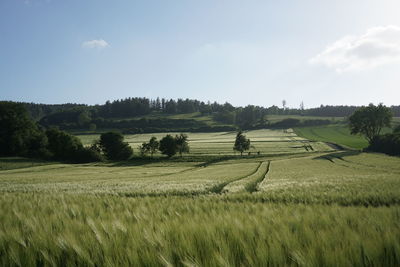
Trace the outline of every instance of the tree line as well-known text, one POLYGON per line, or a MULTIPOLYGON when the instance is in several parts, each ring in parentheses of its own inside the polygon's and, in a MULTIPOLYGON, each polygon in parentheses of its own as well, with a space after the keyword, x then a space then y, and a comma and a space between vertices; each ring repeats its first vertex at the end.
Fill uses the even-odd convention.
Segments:
MULTIPOLYGON (((0 156, 20 156, 64 161, 76 163, 81 163, 101 161, 106 159, 111 160, 127 160, 131 158, 133 154, 133 150, 128 143, 124 141, 124 136, 118 132, 110 132, 102 133, 99 139, 94 141, 90 146, 84 146, 78 138, 64 131, 54 128, 44 128, 39 125, 30 118, 24 106, 21 104, 4 101, 0 103, 0 156)), ((152 158, 155 153, 159 152, 169 158, 177 154, 189 153, 190 149, 187 135, 182 133, 174 135, 168 134, 159 141, 153 135, 148 142, 144 142, 138 148, 141 156, 145 157, 149 154, 152 158)), ((250 140, 245 137, 240 130, 236 137, 233 149, 243 154, 243 152, 250 149, 250 140)))
MULTIPOLYGON (((275 106, 267 107, 248 105, 244 107, 235 107, 227 102, 223 104, 207 102, 190 99, 169 99, 161 98, 151 99, 147 98, 133 97, 112 101, 108 101, 102 105, 96 105, 66 104, 52 105, 29 103, 22 103, 26 108, 33 119, 39 121, 43 126, 55 125, 60 126, 65 129, 74 129, 81 128, 92 129, 98 127, 103 127, 102 124, 111 124, 117 120, 149 115, 150 113, 169 114, 182 114, 198 112, 202 115, 211 115, 215 121, 228 125, 234 125, 243 129, 260 128, 266 125, 265 115, 295 115, 310 116, 333 117, 347 117, 354 113, 359 107, 355 106, 326 106, 322 105, 317 108, 305 109, 303 101, 298 108, 287 108, 285 100, 282 107, 275 106)), ((400 116, 400 106, 391 106, 394 116, 400 116)))
MULTIPOLYGON (((57 160, 79 163, 101 161, 105 159, 112 160, 126 160, 132 157, 133 150, 124 139, 123 134, 116 132, 108 132, 101 134, 99 139, 94 141, 92 145, 85 147, 78 138, 64 131, 54 128, 43 128, 30 118, 24 105, 12 102, 0 101, 0 156, 19 156, 57 160)), ((156 138, 152 137, 148 143, 144 142, 139 149, 142 157, 151 152, 151 157, 157 150, 168 157, 171 157, 178 153, 181 155, 189 152, 188 138, 186 134, 179 134, 174 137, 168 134, 158 142, 156 138)))

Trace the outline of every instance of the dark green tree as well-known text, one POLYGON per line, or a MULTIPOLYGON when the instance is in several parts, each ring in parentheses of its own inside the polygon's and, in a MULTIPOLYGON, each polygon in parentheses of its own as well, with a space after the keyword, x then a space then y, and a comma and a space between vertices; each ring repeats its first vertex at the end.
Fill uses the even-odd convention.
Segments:
POLYGON ((80 140, 76 137, 68 133, 59 130, 55 128, 46 130, 46 134, 48 141, 48 145, 47 147, 53 159, 71 162, 78 163, 82 163, 102 161, 103 158, 99 151, 94 148, 93 146, 89 147, 84 147, 80 140))
POLYGON ((243 135, 242 131, 239 131, 236 136, 235 143, 233 149, 236 151, 240 152, 242 157, 243 152, 249 150, 250 148, 250 139, 247 139, 245 135, 243 135))
POLYGON ((181 134, 175 136, 176 147, 178 152, 182 158, 182 153, 188 153, 189 151, 188 136, 185 134, 181 133, 181 134))
POLYGON ((159 149, 161 153, 168 156, 169 157, 171 157, 177 153, 177 149, 176 140, 173 136, 168 134, 160 140, 160 142, 159 149))
POLYGON ((36 156, 44 150, 47 144, 46 136, 30 118, 23 104, 5 101, 0 101, 0 156, 36 156))
POLYGON ((143 142, 141 146, 138 147, 140 152, 140 155, 143 157, 147 155, 150 151, 150 147, 148 143, 144 142, 143 142))
POLYGON ((159 148, 160 143, 159 142, 156 137, 152 136, 148 143, 149 150, 151 155, 152 158, 153 156, 153 155, 159 148))
POLYGON ((151 154, 151 157, 153 157, 153 155, 159 148, 159 142, 158 142, 156 137, 152 136, 148 143, 144 142, 143 142, 141 146, 139 146, 140 153, 143 157, 144 156, 149 153, 151 154))
POLYGON ((114 160, 126 160, 130 158, 132 156, 133 152, 132 148, 130 147, 128 143, 123 141, 124 139, 123 135, 119 133, 115 132, 106 132, 108 133, 103 133, 100 137, 100 139, 99 144, 101 148, 107 159, 114 160))
POLYGON ((362 107, 355 111, 349 118, 349 125, 351 134, 360 134, 364 136, 370 144, 374 138, 379 135, 383 127, 390 127, 393 115, 391 110, 381 104, 377 106, 371 104, 368 106, 362 107))
POLYGON ((59 160, 72 160, 79 150, 83 149, 83 146, 81 142, 78 138, 67 133, 59 130, 55 128, 46 130, 46 135, 48 139, 48 147, 49 151, 53 154, 53 158, 59 160))

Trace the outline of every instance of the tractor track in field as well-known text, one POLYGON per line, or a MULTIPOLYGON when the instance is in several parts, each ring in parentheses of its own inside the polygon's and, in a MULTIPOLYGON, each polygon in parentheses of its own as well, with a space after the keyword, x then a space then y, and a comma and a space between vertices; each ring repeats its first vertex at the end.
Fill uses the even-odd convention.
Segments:
POLYGON ((224 187, 217 193, 226 193, 245 192, 252 193, 258 191, 258 187, 261 182, 265 179, 269 171, 271 161, 264 161, 259 163, 259 165, 256 170, 252 173, 240 179, 237 179, 233 181, 227 183, 223 183, 225 184, 224 187), (243 184, 240 183, 243 182, 243 184), (260 172, 261 169, 261 174, 260 172))
POLYGON ((263 175, 259 177, 259 178, 252 182, 246 185, 246 191, 250 193, 255 193, 253 192, 259 191, 259 185, 266 179, 270 169, 271 163, 271 161, 267 161, 267 165, 266 169, 263 173, 263 175))
POLYGON ((224 182, 214 186, 208 191, 211 193, 215 193, 219 194, 223 193, 223 189, 228 185, 232 183, 240 180, 245 179, 250 176, 254 175, 258 171, 261 166, 263 162, 259 162, 259 164, 255 170, 251 173, 247 175, 224 182))
POLYGON ((249 191, 247 192, 253 193, 260 190, 260 188, 259 187, 262 182, 266 179, 267 179, 267 176, 271 167, 271 162, 269 159, 267 169, 265 171, 263 176, 261 176, 261 179, 256 180, 254 184, 254 187, 250 187, 250 189, 253 191, 249 191))

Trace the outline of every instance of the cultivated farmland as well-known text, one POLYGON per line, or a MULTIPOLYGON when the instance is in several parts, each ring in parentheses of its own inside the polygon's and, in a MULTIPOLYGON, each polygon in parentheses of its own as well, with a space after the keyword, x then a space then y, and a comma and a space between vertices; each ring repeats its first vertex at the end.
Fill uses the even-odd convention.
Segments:
MULTIPOLYGON (((399 266, 400 259, 400 159, 379 154, 337 150, 323 142, 306 140, 289 130, 260 130, 245 132, 254 147, 242 157, 232 151, 235 132, 205 133, 189 133, 190 154, 168 160, 157 154, 153 159, 134 158, 130 161, 82 164, 47 163, 38 161, 30 163, 25 159, 9 158, 0 160, 2 168, 0 172, 0 266, 60 265, 113 266, 141 265, 152 266, 323 266, 399 266)), ((137 146, 151 138, 152 134, 126 135, 127 140, 137 154, 137 146)), ((88 145, 99 136, 95 135, 78 136, 88 145)), ((154 135, 160 139, 166 133, 154 135)))

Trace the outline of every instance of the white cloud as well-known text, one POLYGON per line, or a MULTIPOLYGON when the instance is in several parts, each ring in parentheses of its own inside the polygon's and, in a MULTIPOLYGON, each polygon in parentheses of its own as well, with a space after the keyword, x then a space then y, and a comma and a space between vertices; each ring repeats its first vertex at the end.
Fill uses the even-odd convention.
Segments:
POLYGON ((94 40, 86 41, 82 43, 82 47, 87 48, 93 48, 102 49, 108 47, 109 45, 105 40, 101 39, 97 40, 94 40))
POLYGON ((390 63, 400 62, 400 27, 391 25, 389 26, 369 28, 365 34, 357 36, 347 36, 335 42, 319 54, 310 60, 310 64, 317 64, 326 66, 334 69, 338 72, 355 71, 360 71, 374 68, 378 66, 390 63))

